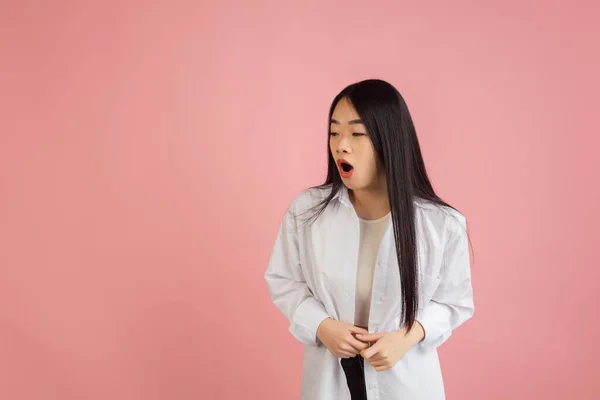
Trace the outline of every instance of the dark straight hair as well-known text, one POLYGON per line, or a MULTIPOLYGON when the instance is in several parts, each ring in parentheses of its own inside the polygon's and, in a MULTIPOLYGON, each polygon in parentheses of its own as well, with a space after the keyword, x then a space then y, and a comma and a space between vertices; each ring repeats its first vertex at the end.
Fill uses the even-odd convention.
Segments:
MULTIPOLYGON (((454 208, 444 201, 435 193, 427 173, 412 119, 407 106, 400 92, 388 82, 377 79, 369 79, 352 84, 343 89, 334 99, 329 109, 328 130, 330 136, 330 122, 335 107, 341 99, 346 98, 353 105, 364 124, 377 156, 385 169, 389 201, 394 229, 394 233, 401 284, 401 324, 410 330, 413 326, 418 308, 418 273, 414 198, 418 197, 442 206, 454 208)), ((314 212, 310 219, 314 221, 321 214, 344 185, 342 181, 328 142, 328 170, 325 182, 312 189, 331 189, 330 193, 319 203, 309 210, 314 212)))

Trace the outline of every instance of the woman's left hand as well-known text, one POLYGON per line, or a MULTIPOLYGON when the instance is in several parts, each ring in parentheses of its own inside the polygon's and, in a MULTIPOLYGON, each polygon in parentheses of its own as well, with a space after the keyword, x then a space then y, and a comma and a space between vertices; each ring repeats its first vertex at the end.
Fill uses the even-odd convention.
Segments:
POLYGON ((420 323, 416 322, 408 336, 406 333, 406 327, 398 331, 378 333, 365 335, 361 334, 355 334, 356 338, 364 342, 375 342, 372 346, 361 351, 361 354, 366 361, 379 372, 392 368, 407 352, 423 339, 424 335, 424 331, 420 323))

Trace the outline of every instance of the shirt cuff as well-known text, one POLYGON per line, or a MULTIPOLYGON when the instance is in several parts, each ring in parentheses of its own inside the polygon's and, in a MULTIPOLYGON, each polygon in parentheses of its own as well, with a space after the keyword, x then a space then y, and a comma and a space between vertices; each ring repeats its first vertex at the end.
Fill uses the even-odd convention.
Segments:
POLYGON ((321 344, 317 337, 317 330, 321 322, 329 316, 324 307, 320 302, 313 297, 307 297, 297 308, 294 314, 290 328, 290 333, 299 341, 304 344, 316 346, 321 344))
POLYGON ((446 307, 443 305, 430 301, 419 313, 416 319, 423 327, 425 335, 420 343, 423 347, 430 348, 437 348, 451 336, 451 330, 447 329, 447 322, 448 314, 446 307))

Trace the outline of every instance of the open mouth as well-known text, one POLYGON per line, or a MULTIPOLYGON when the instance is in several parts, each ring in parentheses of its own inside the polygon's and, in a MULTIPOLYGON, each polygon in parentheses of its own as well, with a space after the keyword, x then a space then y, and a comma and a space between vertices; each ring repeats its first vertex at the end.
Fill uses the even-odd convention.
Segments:
POLYGON ((346 160, 340 159, 337 162, 338 165, 341 169, 345 175, 349 174, 353 171, 354 167, 348 162, 346 160))

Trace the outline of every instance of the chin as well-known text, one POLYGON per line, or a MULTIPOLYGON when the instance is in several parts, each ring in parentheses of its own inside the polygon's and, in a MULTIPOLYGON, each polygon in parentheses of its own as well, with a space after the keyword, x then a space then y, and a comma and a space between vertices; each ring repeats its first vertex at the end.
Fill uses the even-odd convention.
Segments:
POLYGON ((350 178, 342 178, 343 183, 347 189, 355 191, 365 191, 376 190, 378 186, 374 179, 368 180, 370 179, 361 179, 357 176, 353 176, 350 178))
POLYGON ((343 184, 350 190, 360 190, 365 188, 367 186, 360 183, 356 182, 355 181, 354 183, 352 179, 342 179, 343 184))

